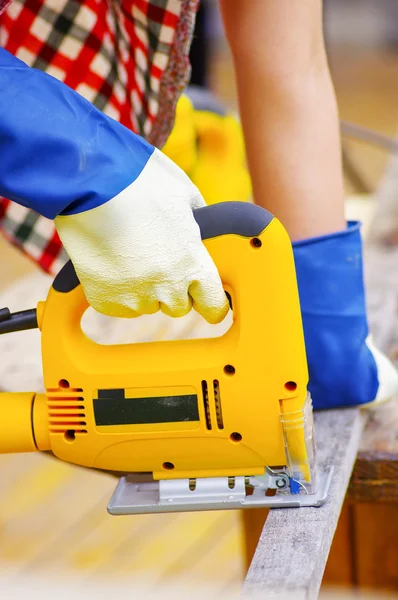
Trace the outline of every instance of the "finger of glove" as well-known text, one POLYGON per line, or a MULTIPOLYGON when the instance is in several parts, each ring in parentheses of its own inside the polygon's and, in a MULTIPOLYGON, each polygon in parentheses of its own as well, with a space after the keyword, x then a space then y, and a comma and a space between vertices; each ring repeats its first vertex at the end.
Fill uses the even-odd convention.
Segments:
POLYGON ((221 280, 216 268, 209 255, 206 261, 206 268, 203 268, 199 277, 192 281, 189 287, 189 293, 192 298, 193 304, 193 308, 200 314, 211 324, 215 324, 219 323, 224 319, 230 309, 227 297, 223 288, 221 280))
POLYGON ((154 314, 160 310, 160 304, 154 295, 147 290, 142 290, 141 294, 133 294, 127 289, 121 293, 118 294, 113 291, 111 301, 104 299, 104 295, 100 295, 88 292, 86 296, 89 303, 96 311, 109 316, 120 318, 136 318, 145 314, 154 314))
POLYGON ((87 300, 91 307, 98 312, 107 316, 119 318, 135 318, 139 317, 141 313, 137 311, 131 306, 118 302, 118 300, 110 301, 103 301, 102 299, 98 300, 97 298, 90 297, 90 295, 86 293, 87 300))
POLYGON ((200 315, 204 317, 207 322, 211 324, 217 324, 223 321, 229 310, 229 304, 225 292, 218 282, 216 278, 204 278, 206 279, 196 281, 192 283, 189 289, 191 295, 193 299, 193 307, 200 315))
POLYGON ((147 315, 154 314, 160 310, 165 314, 171 317, 182 317, 189 313, 192 308, 192 300, 189 294, 187 285, 173 286, 164 285, 157 286, 152 290, 142 289, 140 295, 134 294, 125 294, 114 297, 112 302, 97 301, 93 298, 87 299, 94 309, 103 314, 110 316, 122 318, 133 318, 143 315, 147 315))
POLYGON ((164 287, 159 293, 161 299, 160 306, 161 311, 166 315, 175 318, 186 316, 192 310, 192 299, 188 292, 188 286, 186 283, 171 287, 168 289, 164 287))

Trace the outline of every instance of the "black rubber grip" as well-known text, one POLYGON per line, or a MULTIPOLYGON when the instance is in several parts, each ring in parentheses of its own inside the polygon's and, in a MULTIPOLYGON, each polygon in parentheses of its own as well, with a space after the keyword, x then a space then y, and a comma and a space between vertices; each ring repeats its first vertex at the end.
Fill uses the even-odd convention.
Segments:
MULTIPOLYGON (((224 202, 197 209, 193 211, 195 219, 199 226, 202 240, 206 240, 225 235, 233 234, 244 237, 250 238, 259 236, 270 223, 273 219, 273 215, 261 207, 256 205, 244 202, 224 202)), ((68 261, 55 278, 53 284, 53 288, 57 291, 63 293, 69 292, 76 288, 80 283, 72 263, 68 261)))
POLYGON ((71 261, 69 260, 60 271, 54 279, 52 287, 57 291, 63 293, 67 293, 71 291, 77 287, 80 283, 74 267, 71 261))
POLYGON ((256 205, 244 202, 224 202, 197 209, 193 211, 194 216, 200 228, 202 240, 206 240, 224 235, 234 234, 239 236, 251 238, 260 235, 273 219, 273 215, 261 207, 256 205))
POLYGON ((0 310, 0 322, 4 321, 9 319, 11 314, 10 310, 6 307, 1 309, 0 310))

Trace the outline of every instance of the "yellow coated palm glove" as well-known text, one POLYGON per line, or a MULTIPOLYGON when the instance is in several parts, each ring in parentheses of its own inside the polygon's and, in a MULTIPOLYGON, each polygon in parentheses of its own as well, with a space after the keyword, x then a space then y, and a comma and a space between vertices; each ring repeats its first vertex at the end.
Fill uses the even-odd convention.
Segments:
POLYGON ((205 205, 203 198, 184 172, 159 150, 155 149, 137 178, 117 195, 108 201, 88 210, 55 218, 55 224, 59 235, 75 267, 90 305, 99 312, 116 317, 134 317, 143 314, 152 314, 160 310, 172 317, 184 316, 194 307, 210 324, 222 321, 228 311, 229 305, 217 270, 201 239, 200 232, 192 211, 205 205))

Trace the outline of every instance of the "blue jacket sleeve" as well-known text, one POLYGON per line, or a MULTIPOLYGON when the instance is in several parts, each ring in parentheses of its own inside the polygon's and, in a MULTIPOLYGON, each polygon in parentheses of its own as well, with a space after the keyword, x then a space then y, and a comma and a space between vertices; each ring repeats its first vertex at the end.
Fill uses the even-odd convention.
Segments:
POLYGON ((85 211, 105 203, 133 182, 141 173, 153 151, 153 147, 144 140, 97 109, 73 90, 45 73, 31 68, 0 47, 0 194, 51 219, 60 214, 71 214, 85 211))

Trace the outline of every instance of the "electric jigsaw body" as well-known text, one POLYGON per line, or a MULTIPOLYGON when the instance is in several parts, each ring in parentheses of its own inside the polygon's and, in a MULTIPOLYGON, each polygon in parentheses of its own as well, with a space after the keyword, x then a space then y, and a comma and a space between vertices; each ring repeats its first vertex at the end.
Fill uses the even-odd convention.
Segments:
POLYGON ((81 319, 88 306, 83 290, 71 263, 67 263, 56 277, 45 302, 40 302, 36 311, 0 315, 0 333, 37 326, 41 329, 43 371, 46 394, 1 393, 0 452, 50 451, 61 460, 83 466, 124 474, 108 506, 110 514, 118 514, 276 506, 317 506, 325 501, 331 473, 317 473, 311 399, 307 391, 308 375, 293 254, 289 237, 279 221, 262 208, 251 204, 233 202, 212 205, 194 211, 204 242, 218 269, 231 305, 233 324, 225 334, 217 338, 102 346, 90 340, 81 330, 81 319))

